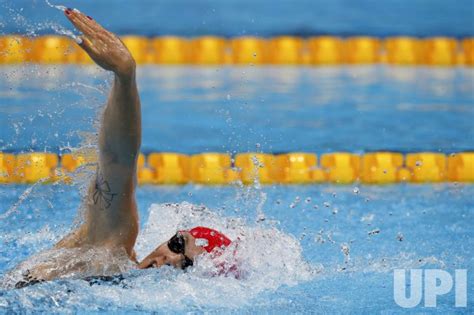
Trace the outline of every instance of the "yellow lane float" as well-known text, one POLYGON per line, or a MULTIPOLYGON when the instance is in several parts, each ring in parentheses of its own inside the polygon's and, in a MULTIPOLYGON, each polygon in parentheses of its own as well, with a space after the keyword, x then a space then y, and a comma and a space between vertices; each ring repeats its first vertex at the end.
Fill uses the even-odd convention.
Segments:
POLYGON ((355 154, 342 152, 337 153, 333 153, 327 154, 322 155, 320 163, 321 167, 327 171, 327 180, 330 182, 338 183, 342 184, 347 183, 351 183, 359 179, 360 161, 360 156, 355 154))
MULTIPOLYGON (((400 182, 413 182, 417 183, 450 181, 451 182, 474 182, 474 152, 466 152, 454 153, 447 157, 443 154, 430 152, 410 153, 405 156, 399 153, 389 152, 373 152, 360 155, 343 152, 330 153, 322 155, 319 167, 317 156, 311 153, 294 152, 276 155, 261 153, 242 153, 236 155, 234 166, 230 154, 220 153, 204 153, 191 156, 183 154, 167 152, 163 153, 152 153, 147 156, 139 154, 137 165, 137 175, 139 184, 185 184, 191 182, 203 184, 226 184, 241 181, 245 184, 252 184, 258 181, 263 184, 279 183, 283 184, 328 183, 351 183, 360 179, 361 183, 374 184, 384 184, 400 182)), ((80 167, 90 167, 92 171, 97 161, 95 151, 62 154, 58 167, 59 155, 39 152, 14 155, 0 152, 0 183, 4 184, 50 182, 60 180, 70 184, 73 176, 79 176, 83 173, 70 175, 80 167)))
POLYGON ((423 153, 411 153, 406 155, 406 159, 405 163, 408 168, 412 170, 412 176, 411 181, 419 183, 420 182, 440 182, 445 179, 446 171, 446 155, 439 153, 421 152, 423 153))
POLYGON ((184 184, 190 181, 190 170, 191 160, 189 156, 183 154, 175 153, 153 153, 148 156, 148 165, 155 171, 155 175, 154 182, 160 184, 184 184))
POLYGON ((25 37, 18 36, 12 35, 14 36, 0 36, 0 64, 4 64, 21 63, 29 61, 28 57, 32 49, 32 45, 30 40, 25 37))
MULTIPOLYGON (((247 36, 227 40, 221 37, 207 36, 190 39, 173 36, 150 38, 132 35, 122 36, 123 43, 128 47, 138 64, 150 63, 157 64, 186 64, 211 65, 234 64, 254 65, 263 64, 290 65, 305 65, 370 64, 380 62, 397 65, 415 65, 452 66, 457 64, 470 66, 474 65, 474 37, 466 38, 458 42, 455 38, 435 37, 424 39, 404 36, 390 37, 384 40, 366 36, 357 36, 344 39, 333 36, 322 36, 312 37, 307 40, 292 36, 281 36, 269 39, 247 36)), ((0 64, 32 62, 51 64, 71 63, 86 64, 93 63, 88 55, 67 37, 54 35, 31 38, 13 35, 0 36, 0 64)))
POLYGON ((54 64, 75 63, 77 59, 77 44, 73 42, 70 38, 63 36, 53 36, 45 36, 39 37, 34 39, 32 43, 32 49, 30 55, 31 61, 39 63, 50 64, 54 64))
POLYGON ((255 37, 239 37, 231 40, 232 56, 232 62, 235 64, 243 64, 247 65, 252 64, 263 64, 266 60, 266 45, 265 40, 255 37))
POLYGON ((190 51, 190 44, 188 40, 183 38, 172 36, 164 36, 152 39, 151 45, 152 49, 151 59, 153 63, 160 64, 184 64, 189 62, 190 58, 189 49, 190 51))
POLYGON ((379 39, 371 37, 360 36, 358 37, 351 37, 347 39, 344 44, 344 48, 345 58, 346 62, 350 64, 362 64, 377 63, 379 60, 381 44, 379 39))
POLYGON ((307 153, 302 153, 294 152, 296 153, 291 153, 279 155, 276 158, 276 165, 277 171, 276 178, 278 182, 283 183, 289 183, 293 184, 300 183, 300 184, 313 182, 314 180, 313 174, 317 166, 317 158, 315 154, 307 153))
POLYGON ((144 154, 140 153, 137 160, 137 180, 139 185, 147 184, 151 184, 155 183, 156 174, 155 170, 151 168, 146 166, 146 158, 144 154))
POLYGON ((463 152, 461 153, 457 153, 453 154, 448 157, 448 177, 449 181, 458 182, 474 182, 474 152, 463 152))
POLYGON ((463 64, 469 66, 473 66, 474 64, 474 38, 467 38, 462 41, 462 58, 463 64))
POLYGON ((149 57, 149 45, 150 43, 147 37, 129 35, 121 37, 121 39, 128 49, 134 58, 137 64, 143 64, 148 62, 150 58, 149 57))
POLYGON ((205 184, 226 184, 232 181, 233 178, 232 173, 231 159, 230 155, 221 153, 203 153, 201 154, 193 155, 191 158, 191 179, 194 183, 205 184))
POLYGON ((393 183, 398 181, 398 171, 403 165, 403 156, 401 153, 381 152, 375 152, 373 153, 367 153, 362 156, 362 163, 361 178, 362 182, 372 184, 380 184, 393 183))
POLYGON ((423 63, 427 65, 446 66, 452 66, 456 64, 457 60, 457 42, 454 38, 438 37, 428 38, 423 41, 423 63))
POLYGON ((411 37, 392 37, 386 39, 384 43, 386 55, 386 62, 390 64, 401 65, 415 65, 421 63, 421 43, 419 39, 411 37))
POLYGON ((16 165, 14 173, 19 183, 35 183, 39 181, 43 182, 47 181, 51 181, 55 180, 55 170, 58 164, 58 157, 56 154, 48 153, 29 153, 25 154, 21 154, 17 155, 16 160, 16 165))
POLYGON ((303 59, 303 45, 304 41, 300 38, 296 37, 284 36, 272 38, 269 42, 268 47, 268 55, 270 63, 275 64, 281 64, 292 65, 301 64, 303 59))
POLYGON ((410 182, 413 176, 412 170, 406 167, 402 167, 397 170, 397 181, 400 182, 410 182))
POLYGON ((313 37, 308 40, 308 46, 310 63, 316 65, 332 65, 341 64, 343 61, 343 42, 340 38, 336 37, 328 36, 321 36, 319 37, 313 37))
POLYGON ((15 183, 14 172, 16 165, 16 159, 15 155, 11 154, 1 153, 0 151, 0 183, 15 183))
POLYGON ((275 182, 275 177, 276 163, 275 156, 271 154, 257 153, 243 153, 235 155, 235 166, 240 172, 240 178, 244 184, 250 184, 254 183, 258 179, 259 183, 267 184, 275 182))
POLYGON ((191 40, 191 50, 192 52, 191 59, 194 64, 203 65, 213 65, 224 64, 226 60, 226 47, 227 43, 225 39, 220 37, 212 36, 204 36, 191 40))

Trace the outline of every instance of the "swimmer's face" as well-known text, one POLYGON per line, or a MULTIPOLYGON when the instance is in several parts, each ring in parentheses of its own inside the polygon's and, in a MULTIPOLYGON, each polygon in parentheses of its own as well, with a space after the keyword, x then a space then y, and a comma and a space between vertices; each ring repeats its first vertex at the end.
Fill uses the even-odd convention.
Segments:
POLYGON ((194 257, 205 251, 203 249, 195 245, 195 239, 187 232, 177 232, 170 240, 161 244, 140 263, 138 267, 144 269, 153 267, 158 268, 164 265, 169 265, 180 269, 184 269, 193 264, 194 257))
POLYGON ((184 255, 175 253, 168 248, 168 242, 165 242, 160 245, 141 262, 138 267, 141 269, 152 268, 152 267, 157 268, 166 265, 172 266, 179 269, 183 268, 185 257, 184 259, 184 255))

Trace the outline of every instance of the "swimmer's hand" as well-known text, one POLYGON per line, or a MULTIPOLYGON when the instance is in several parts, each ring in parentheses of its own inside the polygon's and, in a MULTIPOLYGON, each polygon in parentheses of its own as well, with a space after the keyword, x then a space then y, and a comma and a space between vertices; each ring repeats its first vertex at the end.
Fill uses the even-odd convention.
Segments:
POLYGON ((77 29, 84 34, 80 37, 82 42, 78 43, 99 66, 106 70, 113 71, 119 78, 127 79, 134 75, 136 66, 135 61, 129 51, 120 39, 115 35, 105 29, 90 17, 85 15, 77 10, 65 9, 65 15, 77 29))

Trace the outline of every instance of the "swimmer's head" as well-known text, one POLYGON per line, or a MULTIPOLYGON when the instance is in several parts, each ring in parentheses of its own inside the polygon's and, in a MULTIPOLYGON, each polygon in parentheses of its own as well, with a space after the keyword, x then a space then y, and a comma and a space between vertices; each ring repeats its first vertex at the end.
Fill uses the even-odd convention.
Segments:
POLYGON ((180 269, 184 269, 193 265, 194 259, 196 256, 204 252, 205 250, 195 244, 195 239, 188 231, 179 231, 166 242, 165 242, 160 245, 141 262, 140 262, 138 267, 141 269, 151 268, 153 267, 158 268, 164 265, 169 265, 180 269))

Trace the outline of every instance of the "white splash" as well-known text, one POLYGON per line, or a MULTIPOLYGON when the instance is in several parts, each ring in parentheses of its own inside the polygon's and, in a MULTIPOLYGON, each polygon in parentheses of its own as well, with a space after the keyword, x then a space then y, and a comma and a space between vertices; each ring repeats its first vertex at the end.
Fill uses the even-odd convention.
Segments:
POLYGON ((62 5, 57 5, 51 4, 49 0, 45 0, 46 4, 52 8, 54 8, 63 12, 64 11, 68 8, 62 5))

